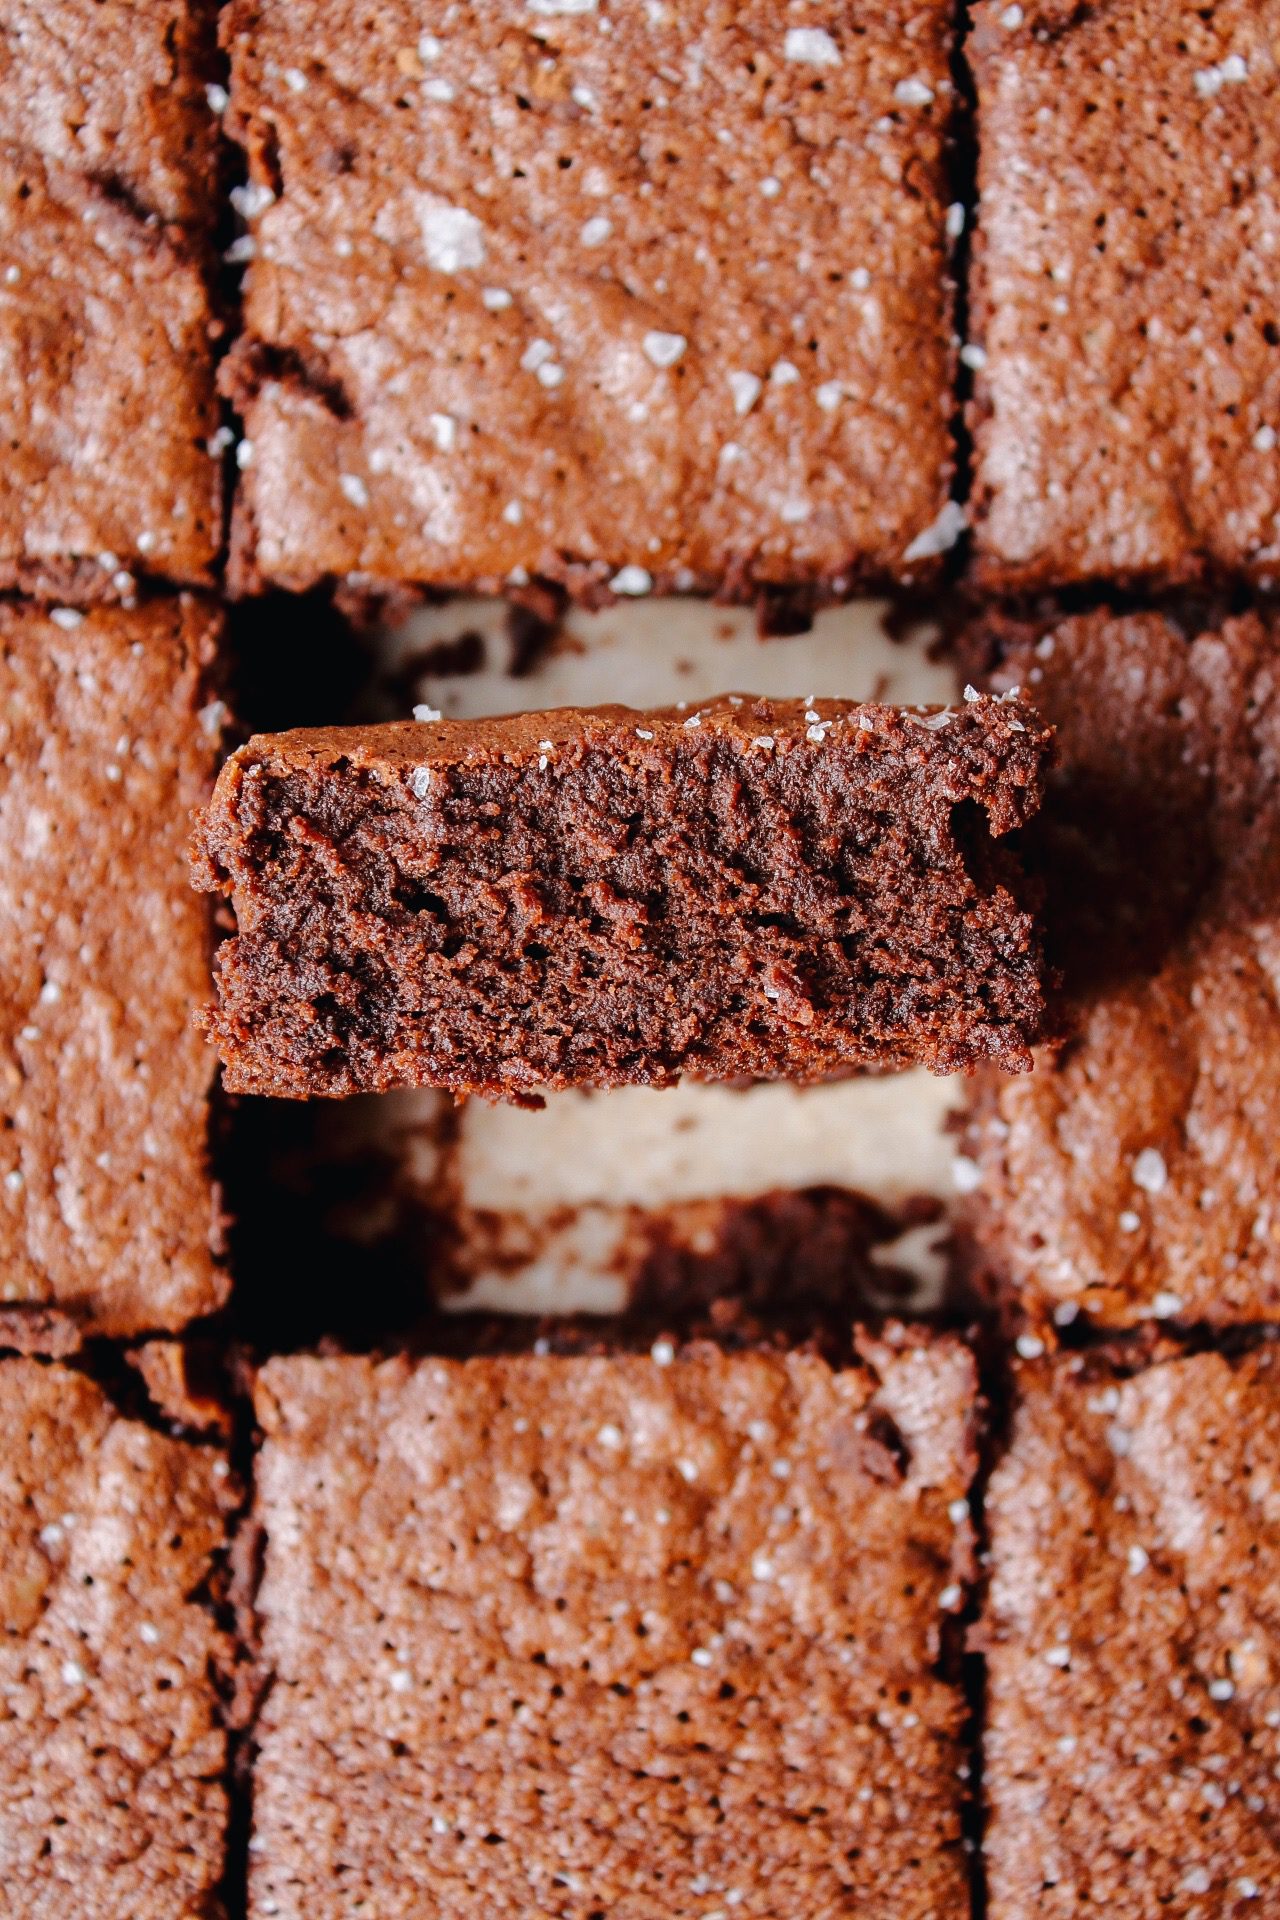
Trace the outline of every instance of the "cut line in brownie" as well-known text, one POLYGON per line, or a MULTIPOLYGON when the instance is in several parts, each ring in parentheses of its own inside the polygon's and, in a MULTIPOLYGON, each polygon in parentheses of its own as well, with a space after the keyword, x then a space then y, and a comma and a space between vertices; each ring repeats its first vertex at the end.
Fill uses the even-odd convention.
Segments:
POLYGON ((975 1371, 962 1345, 898 1337, 835 1371, 815 1355, 656 1342, 651 1353, 527 1354, 462 1362, 299 1357, 270 1361, 257 1380, 256 1516, 265 1538, 257 1617, 265 1694, 256 1728, 249 1914, 299 1910, 323 1920, 362 1902, 384 1914, 695 1916, 718 1910, 761 1916, 859 1914, 904 1920, 968 1912, 968 1875, 961 1834, 964 1700, 942 1653, 970 1573, 975 1371))
POLYGON ((834 1071, 919 1062, 945 1072, 986 1059, 1022 1066, 1046 1019, 1039 937, 1014 858, 997 842, 1036 808, 1050 736, 1027 706, 977 697, 957 709, 917 710, 821 701, 813 706, 729 696, 696 709, 556 711, 467 724, 441 721, 260 736, 229 760, 195 837, 195 880, 230 895, 240 931, 217 956, 218 1005, 203 1020, 221 1050, 229 1089, 303 1096, 425 1084, 525 1099, 564 1085, 664 1084, 679 1076, 820 1078, 834 1071))
POLYGON ((979 582, 1009 591, 1090 581, 1163 584, 1214 575, 1272 581, 1280 564, 1280 335, 1276 302, 1274 176, 1280 165, 1280 7, 1275 0, 1221 0, 1211 8, 1176 0, 1119 0, 1079 7, 1066 0, 978 0, 967 48, 977 89, 980 214, 975 241, 972 304, 975 470, 972 511, 979 582))
POLYGON ((983 1775, 988 1812, 985 1850, 990 1920, 1105 1914, 1112 1920, 1265 1913, 1280 1902, 1280 1851, 1274 1816, 1280 1729, 1280 1351, 1265 1345, 1231 1358, 1209 1353, 1170 1359, 1132 1373, 1100 1356, 1060 1356, 1054 1363, 1022 1369, 1009 1449, 994 1471, 985 1504, 990 1541, 990 1585, 981 1634, 987 1667, 983 1775))
POLYGON ((231 1640, 215 1622, 215 1600, 234 1489, 224 1452, 169 1437, 117 1413, 97 1385, 64 1368, 13 1358, 0 1360, 0 1848, 6 1909, 26 1917, 91 1912, 97 1920, 182 1920, 218 1913, 227 1817, 226 1744, 217 1674, 231 1665, 231 1640))
POLYGON ((252 248, 245 284, 245 334, 226 366, 226 387, 245 423, 231 571, 240 588, 337 581, 354 590, 412 584, 497 591, 541 577, 584 599, 713 588, 737 599, 789 585, 839 597, 859 582, 934 575, 963 518, 949 499, 953 363, 944 156, 952 99, 950 0, 877 0, 813 17, 759 0, 651 8, 471 0, 427 22, 410 0, 388 0, 373 31, 354 0, 237 0, 221 21, 232 70, 230 126, 248 152, 252 248))
POLYGON ((1225 1326, 1280 1317, 1280 1216, 1275 1143, 1280 1133, 1280 630, 1269 611, 1202 626, 1161 615, 1095 613, 1055 622, 979 622, 980 639, 1004 655, 992 683, 1020 682, 1057 730, 1059 762, 1024 848, 1028 864, 1046 879, 1046 937, 1078 1015, 1075 1033, 1057 1057, 1039 1056, 1035 1073, 983 1086, 972 1148, 978 1234, 1003 1291, 1028 1312, 1068 1322, 1081 1312, 1113 1327, 1152 1317, 1225 1326))
POLYGON ((137 608, 76 611, 0 603, 0 1302, 5 1343, 64 1346, 79 1333, 118 1336, 179 1327, 222 1304, 228 1283, 215 1258, 221 1213, 209 1166, 210 1061, 190 1022, 208 989, 210 934, 206 912, 186 885, 184 845, 192 810, 209 794, 223 717, 211 683, 221 617, 208 603, 183 596, 137 608))

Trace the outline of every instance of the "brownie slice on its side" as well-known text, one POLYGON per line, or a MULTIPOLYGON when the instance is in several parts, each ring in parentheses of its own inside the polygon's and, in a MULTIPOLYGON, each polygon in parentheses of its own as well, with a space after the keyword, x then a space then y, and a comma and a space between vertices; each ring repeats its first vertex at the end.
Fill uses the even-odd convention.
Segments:
POLYGON ((130 611, 0 606, 0 1340, 43 1349, 82 1332, 118 1336, 181 1326, 221 1305, 227 1285, 215 1259, 220 1211, 208 1160, 209 1063, 190 1018, 208 991, 210 934, 206 914, 185 883, 183 851, 191 812, 210 791, 222 715, 209 683, 220 617, 206 602, 179 596, 130 611))
POLYGON ((1009 1451, 995 1470, 986 1501, 990 1544, 984 1780, 989 1816, 985 1843, 991 1920, 1060 1920, 1094 1914, 1117 1920, 1267 1913, 1280 1909, 1280 1845, 1275 1816, 1280 1750, 1280 1349, 1267 1345, 1235 1359, 1209 1353, 1163 1360, 1127 1378, 1099 1356, 1072 1356, 1023 1372, 1009 1451))
POLYGON ((477 587, 491 592, 541 575, 585 599, 712 587, 737 599, 788 584, 839 597, 857 582, 934 574, 961 518, 949 499, 953 362, 946 221, 952 0, 875 0, 814 15, 767 0, 610 7, 580 0, 469 0, 426 15, 416 0, 381 0, 375 19, 349 0, 236 0, 221 21, 231 65, 231 128, 247 149, 256 249, 246 273, 245 335, 226 367, 251 454, 237 493, 234 576, 240 584, 477 587))
POLYGON ((364 1906, 383 1914, 618 1916, 618 1920, 728 1913, 796 1920, 856 1911, 868 1920, 917 1920, 969 1911, 961 1831, 964 1695, 945 1675, 944 1625, 960 1609, 973 1555, 967 1496, 974 1468, 975 1369, 962 1344, 891 1333, 839 1368, 810 1353, 657 1341, 651 1353, 519 1354, 466 1361, 298 1357, 272 1360, 259 1375, 256 1515, 266 1537, 257 1611, 266 1692, 257 1730, 249 1913, 302 1912, 321 1920, 364 1906))
POLYGON ((1111 0, 1105 5, 1074 5, 1071 0, 978 0, 968 48, 977 88, 980 215, 974 250, 973 327, 981 353, 972 412, 975 448, 974 516, 979 580, 1007 591, 1091 581, 1174 583, 1209 573, 1274 581, 1280 568, 1280 338, 1277 334, 1274 181, 1280 165, 1280 0, 1111 0))
POLYGON ((210 1588, 234 1495, 225 1455, 216 1448, 172 1439, 115 1412, 98 1387, 74 1372, 14 1357, 0 1362, 0 1852, 4 1910, 16 1916, 92 1915, 95 1920, 184 1920, 216 1912, 227 1814, 226 1751, 214 1668, 230 1659, 229 1638, 216 1626, 210 1588))
POLYGON ((984 1083, 972 1147, 982 1175, 975 1224, 996 1278, 1029 1313, 1071 1319, 1079 1310, 1112 1327, 1156 1316, 1222 1325, 1280 1318, 1280 1208, 1276 1144, 1280 1136, 1280 626, 1273 615, 1252 614, 1189 634, 1164 616, 1095 613, 1046 624, 984 622, 980 633, 1004 655, 992 684, 1021 684, 1057 729, 1058 759, 1042 811, 1026 835, 1025 859, 1046 877, 1046 941, 1080 1017, 1073 1038, 1057 1057, 1040 1056, 1034 1074, 984 1083))
POLYGON ((920 1061, 944 1072, 986 1059, 1022 1066, 1045 1018, 1039 939, 1013 857, 994 842, 1037 807, 1050 736, 1027 706, 989 699, 928 711, 822 702, 813 707, 730 696, 694 711, 565 710, 473 723, 436 722, 258 737, 229 760, 196 836, 196 880, 231 895, 240 931, 218 954, 220 1005, 205 1016, 236 1091, 334 1095, 414 1083, 525 1099, 545 1088, 746 1076, 816 1078, 836 1070, 920 1061))

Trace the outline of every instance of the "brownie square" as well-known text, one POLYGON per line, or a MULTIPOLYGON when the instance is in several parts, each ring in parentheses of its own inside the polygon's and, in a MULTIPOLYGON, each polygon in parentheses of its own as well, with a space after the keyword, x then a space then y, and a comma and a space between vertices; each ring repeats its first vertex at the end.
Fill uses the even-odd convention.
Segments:
POLYGON ((972 413, 976 446, 974 509, 979 577, 984 584, 1018 589, 1091 580, 1174 582, 1213 572, 1271 579, 1280 564, 1280 319, 1276 301, 1274 177, 1280 165, 1280 7, 1272 0, 1224 0, 1210 8, 1172 0, 1116 0, 1105 6, 1075 6, 1071 0, 978 0, 969 50, 977 80, 980 216, 975 255, 973 334, 981 352, 972 413))
POLYGON ((116 1412, 98 1387, 74 1372, 12 1357, 0 1363, 0 1864, 6 1910, 16 1916, 91 1914, 98 1920, 181 1920, 216 1912, 226 1819, 225 1744, 214 1669, 229 1660, 229 1639, 216 1625, 210 1597, 234 1492, 223 1452, 173 1439, 116 1412))
POLYGON ((848 1912, 896 1920, 969 1911, 960 1826, 963 1696, 944 1676, 939 1647, 969 1571, 974 1373, 963 1346, 901 1337, 837 1371, 813 1354, 657 1342, 651 1354, 519 1355, 461 1362, 302 1357, 272 1360, 259 1375, 256 1509, 266 1543, 257 1607, 267 1691, 257 1729, 249 1912, 336 1915, 363 1906, 381 1913, 652 1917, 734 1912, 777 1919, 848 1912))
POLYGON ((560 709, 473 722, 425 721, 256 736, 228 762, 196 832, 196 883, 231 896, 239 931, 217 954, 218 1005, 202 1017, 221 1050, 230 1090, 301 1097, 424 1085, 517 1099, 572 1085, 667 1084, 679 1077, 819 1079, 838 1070, 919 1063, 947 1072, 983 1060, 1025 1066, 1046 1022, 1039 935, 1016 861, 1000 843, 1037 808, 1051 738, 1030 707, 977 696, 955 708, 921 710, 836 702, 771 702, 733 694, 694 709, 560 709))
POLYGON ((52 610, 0 605, 0 1297, 7 1335, 43 1337, 41 1309, 62 1309, 86 1332, 119 1335, 180 1325, 220 1304, 227 1285, 213 1258, 219 1211, 207 1164, 209 1058, 192 1025, 192 1011, 207 992, 209 935, 206 914, 185 883, 184 846, 191 810, 206 794, 219 741, 221 710, 207 682, 220 618, 206 603, 182 597, 136 609, 52 610))
POLYGON ((216 0, 7 0, 0 21, 0 143, 24 147, 109 189, 143 215, 203 233, 209 228, 215 193, 219 128, 217 112, 216 0))
POLYGON ((1280 1851, 1275 1820, 1280 1734, 1280 1353, 1266 1347, 1235 1359, 1207 1353, 1165 1361, 1126 1379, 1098 1359, 1077 1356, 1024 1372, 1009 1450, 994 1472, 986 1500, 992 1572, 984 1632, 987 1660, 984 1781, 989 1814, 985 1842, 991 1920, 1104 1913, 1112 1920, 1270 1913, 1280 1902, 1280 1851))
POLYGON ((587 598, 713 586, 739 598, 781 582, 845 592, 852 582, 925 573, 955 532, 948 500, 952 356, 943 149, 952 98, 950 0, 881 0, 824 14, 758 0, 657 6, 469 0, 430 21, 408 0, 371 7, 352 0, 237 0, 222 17, 232 68, 232 122, 248 151, 256 249, 247 274, 245 337, 229 364, 230 390, 247 424, 234 544, 238 583, 303 587, 322 579, 496 588, 537 574, 587 598))
POLYGON ((211 353, 209 296, 198 248, 178 232, 141 213, 112 184, 42 159, 33 149, 0 145, 0 434, 7 454, 0 473, 0 588, 83 602, 111 597, 131 602, 137 573, 149 573, 196 585, 210 580, 220 540, 221 479, 211 353))
POLYGON ((1280 1126, 1280 625, 1273 614, 1251 614, 1196 631, 1158 614, 1114 616, 1099 612, 1046 624, 983 623, 982 636, 1004 653, 992 685, 1020 684, 1056 728, 1059 759, 1025 857, 1048 883, 1047 939, 1077 1010, 1075 1035, 1057 1056, 1040 1055, 1034 1073, 985 1083, 975 1126, 977 1231, 998 1278, 1028 1311, 1126 1326, 1149 1316, 1218 1325, 1280 1318, 1280 1222, 1275 1169, 1280 1126))

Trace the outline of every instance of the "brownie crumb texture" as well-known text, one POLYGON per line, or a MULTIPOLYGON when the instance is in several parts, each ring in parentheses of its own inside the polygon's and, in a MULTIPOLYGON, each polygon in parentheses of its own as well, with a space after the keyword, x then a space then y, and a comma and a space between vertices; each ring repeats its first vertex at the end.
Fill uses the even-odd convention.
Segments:
POLYGON ((962 1345, 903 1338, 836 1372, 814 1356, 656 1343, 652 1353, 470 1360, 274 1359, 259 1376, 256 1511, 266 1539, 258 1612, 266 1694, 257 1730, 250 1914, 352 1912, 643 1917, 858 1913, 890 1920, 967 1912, 967 1867, 961 1836, 963 1694, 943 1676, 942 1641, 970 1576, 973 1364, 962 1345))
POLYGON ((208 991, 210 939, 206 913, 185 884, 184 844, 192 811, 210 790, 223 713, 208 681, 220 619, 207 603, 178 597, 129 611, 0 606, 0 1089, 0 1334, 6 1342, 66 1351, 76 1332, 117 1336, 180 1326, 222 1303, 227 1282, 214 1257, 221 1223, 208 1161, 209 1060, 191 1018, 208 991))
POLYGON ((352 0, 236 1, 221 17, 231 70, 229 127, 247 149, 252 253, 246 273, 245 334, 228 360, 223 381, 247 427, 232 555, 239 587, 420 584, 499 591, 541 577, 587 600, 713 588, 738 599, 775 586, 810 586, 829 598, 868 580, 926 578, 956 536, 959 510, 950 503, 953 350, 945 216, 954 10, 949 0, 887 0, 805 21, 762 0, 647 8, 470 0, 428 23, 412 0, 385 0, 374 31, 352 0))
POLYGON ((921 1062, 944 1072, 986 1059, 1023 1066, 1046 1017, 1038 930, 1022 894, 1018 865, 996 840, 1036 808, 1050 736, 1025 705, 985 698, 934 711, 728 698, 693 711, 567 710, 478 723, 435 722, 258 737, 228 762, 197 836, 196 880, 230 894, 240 930, 217 954, 220 1006, 206 1016, 234 1091, 332 1095, 412 1084, 527 1098, 548 1087, 751 1076, 814 1079, 836 1070, 921 1062))
POLYGON ((988 1808, 986 1847, 990 1920, 1105 1914, 1111 1920, 1267 1913, 1280 1908, 1280 1850, 1274 1821, 1280 1748, 1280 1616, 1280 1351, 1270 1345, 1234 1359, 1208 1353, 1161 1362, 1126 1379, 1098 1358, 1075 1356, 1024 1372, 1010 1449, 995 1471, 986 1502, 991 1546, 984 1779, 988 1808))
POLYGON ((215 1623, 210 1595, 234 1493, 224 1454, 172 1439, 116 1414, 100 1390, 79 1374, 24 1358, 0 1361, 0 1878, 6 1911, 23 1916, 93 1915, 95 1920, 188 1920, 217 1913, 226 1820, 226 1737, 221 1725, 215 1670, 230 1661, 230 1643, 215 1623))
POLYGON ((1280 4, 1275 0, 1219 0, 1211 7, 1161 0, 1078 6, 1067 0, 978 0, 966 49, 977 83, 980 204, 972 294, 975 468, 973 508, 980 582, 1008 590, 1091 581, 1170 584, 1217 574, 1273 583, 1280 565, 1280 336, 1276 308, 1274 179, 1280 164, 1280 4))

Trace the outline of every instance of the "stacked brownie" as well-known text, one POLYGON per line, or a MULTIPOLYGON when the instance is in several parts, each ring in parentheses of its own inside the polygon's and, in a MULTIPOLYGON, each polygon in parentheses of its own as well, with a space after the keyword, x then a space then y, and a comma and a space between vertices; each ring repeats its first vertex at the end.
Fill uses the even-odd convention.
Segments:
POLYGON ((1280 624, 1270 598, 1280 553, 1280 1, 848 0, 842 7, 617 0, 15 2, 0 27, 0 399, 10 450, 0 502, 0 1902, 23 1916, 551 1915, 587 1920, 1247 1915, 1279 1904, 1280 1636, 1280 624), (328 667, 335 637, 364 675, 354 706, 328 667))

